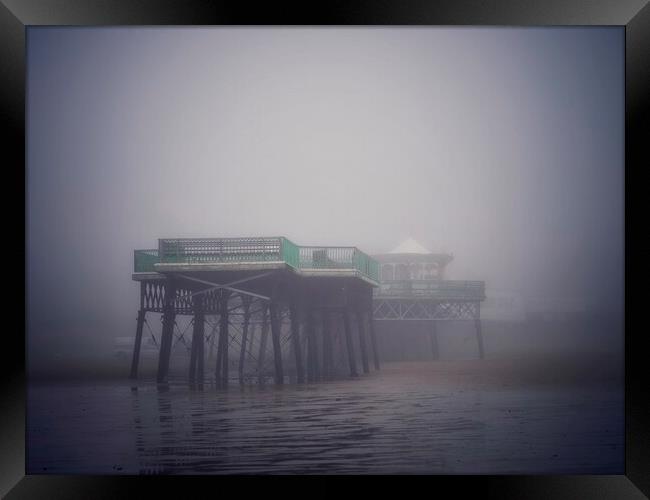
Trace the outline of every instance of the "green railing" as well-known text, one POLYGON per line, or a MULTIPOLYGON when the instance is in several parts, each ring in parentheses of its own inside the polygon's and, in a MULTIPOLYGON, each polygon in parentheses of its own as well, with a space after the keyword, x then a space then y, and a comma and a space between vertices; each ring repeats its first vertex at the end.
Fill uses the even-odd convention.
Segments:
POLYGON ((136 250, 134 254, 134 272, 155 272, 154 264, 158 262, 163 263, 216 263, 239 262, 263 262, 276 261, 283 262, 296 269, 352 269, 369 278, 379 282, 379 263, 355 247, 308 247, 298 246, 285 237, 263 238, 160 239, 158 250, 136 250))
POLYGON ((295 268, 299 268, 299 247, 295 244, 286 238, 282 237, 281 240, 281 252, 282 260, 292 267, 295 268))
POLYGON ((394 281, 384 281, 380 283, 380 287, 374 291, 374 296, 384 298, 430 298, 444 300, 477 300, 481 301, 485 299, 485 281, 479 281, 431 280, 396 280, 394 281))
POLYGON ((274 237, 272 238, 241 238, 163 239, 159 239, 159 247, 160 263, 212 263, 284 261, 282 244, 284 238, 274 237))
POLYGON ((376 281, 379 281, 379 267, 378 263, 355 247, 323 247, 301 246, 299 249, 299 268, 304 269, 350 269, 357 270, 363 275, 376 281))
POLYGON ((134 272, 155 272, 155 268, 154 265, 159 262, 158 249, 148 249, 144 250, 134 250, 134 272))

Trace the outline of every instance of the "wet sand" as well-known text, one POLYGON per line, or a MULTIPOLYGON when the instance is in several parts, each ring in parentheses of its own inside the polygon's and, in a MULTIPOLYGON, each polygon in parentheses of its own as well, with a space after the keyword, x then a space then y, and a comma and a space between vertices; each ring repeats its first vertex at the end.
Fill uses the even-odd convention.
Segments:
POLYGON ((299 473, 403 473, 431 474, 484 473, 497 474, 562 473, 621 474, 624 466, 623 389, 621 374, 602 359, 589 359, 577 364, 574 358, 541 358, 389 363, 357 380, 348 379, 314 384, 239 388, 236 384, 225 390, 190 391, 180 379, 163 392, 149 379, 132 386, 128 381, 62 382, 32 384, 28 393, 28 473, 139 474, 299 473))

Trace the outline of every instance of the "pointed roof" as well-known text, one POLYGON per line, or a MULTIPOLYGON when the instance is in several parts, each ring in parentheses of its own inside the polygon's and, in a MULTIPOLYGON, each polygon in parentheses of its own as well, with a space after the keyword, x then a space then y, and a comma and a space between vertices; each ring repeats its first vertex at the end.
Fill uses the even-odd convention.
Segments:
POLYGON ((432 252, 425 248, 412 238, 408 238, 390 252, 388 253, 395 254, 431 254, 432 252))

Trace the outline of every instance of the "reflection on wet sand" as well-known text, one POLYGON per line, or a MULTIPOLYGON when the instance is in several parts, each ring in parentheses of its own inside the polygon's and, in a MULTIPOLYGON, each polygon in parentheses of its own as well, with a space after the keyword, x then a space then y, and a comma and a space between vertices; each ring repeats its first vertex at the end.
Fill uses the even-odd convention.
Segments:
POLYGON ((500 362, 455 361, 435 363, 393 363, 367 377, 300 386, 231 387, 227 390, 189 390, 181 384, 166 388, 142 381, 136 388, 122 382, 92 385, 38 386, 30 388, 28 471, 32 473, 166 474, 285 473, 623 473, 623 387, 616 381, 593 383, 575 376, 560 386, 543 371, 536 377, 520 365, 505 366, 500 362))

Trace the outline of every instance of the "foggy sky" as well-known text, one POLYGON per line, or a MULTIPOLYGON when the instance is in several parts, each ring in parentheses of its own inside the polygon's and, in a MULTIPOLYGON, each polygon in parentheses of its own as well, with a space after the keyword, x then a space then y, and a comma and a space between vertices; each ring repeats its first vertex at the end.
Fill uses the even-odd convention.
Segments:
POLYGON ((624 28, 343 28, 292 29, 268 28, 69 28, 29 27, 27 39, 27 267, 29 344, 48 345, 58 338, 86 338, 86 344, 134 334, 139 286, 131 280, 134 248, 155 248, 160 237, 286 236, 299 245, 354 245, 369 253, 385 253, 410 236, 432 249, 455 254, 447 274, 450 279, 482 279, 489 288, 512 290, 525 295, 584 298, 596 309, 621 309, 623 285, 624 28))

